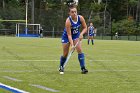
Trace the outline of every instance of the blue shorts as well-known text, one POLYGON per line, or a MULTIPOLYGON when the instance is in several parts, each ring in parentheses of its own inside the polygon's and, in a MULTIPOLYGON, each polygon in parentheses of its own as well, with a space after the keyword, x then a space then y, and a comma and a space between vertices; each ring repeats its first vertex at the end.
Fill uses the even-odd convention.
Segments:
POLYGON ((91 35, 91 33, 87 36, 94 36, 93 32, 91 35))
MULTIPOLYGON (((62 37, 62 41, 60 42, 65 43, 69 43, 69 40, 67 35, 63 35, 62 37)), ((72 40, 75 40, 80 37, 78 36, 81 34, 77 34, 72 36, 72 40)))

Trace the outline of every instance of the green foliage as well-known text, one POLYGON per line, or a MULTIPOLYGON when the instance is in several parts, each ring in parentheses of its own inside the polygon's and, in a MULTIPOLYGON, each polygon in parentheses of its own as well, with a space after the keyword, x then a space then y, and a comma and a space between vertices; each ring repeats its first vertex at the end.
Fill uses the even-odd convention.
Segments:
POLYGON ((102 6, 102 4, 95 3, 91 3, 90 8, 92 10, 95 12, 99 12, 101 10, 102 6))
POLYGON ((128 0, 129 5, 136 6, 139 0, 128 0))
POLYGON ((94 16, 94 17, 91 21, 96 24, 93 25, 96 26, 96 27, 100 25, 102 22, 102 21, 99 15, 95 15, 97 16, 94 16))
POLYGON ((5 1, 5 5, 6 7, 1 8, 0 14, 3 19, 19 19, 23 18, 24 14, 25 16, 24 9, 26 7, 20 6, 20 3, 16 0, 10 0, 6 3, 5 1))
POLYGON ((113 22, 113 28, 112 26, 113 32, 113 33, 118 32, 121 34, 124 34, 133 35, 138 33, 136 32, 140 30, 140 24, 137 24, 136 26, 136 22, 133 20, 129 20, 125 19, 117 22, 113 22))
MULTIPOLYGON (((4 26, 1 21, 0 21, 0 28, 4 28, 4 26)), ((2 20, 1 16, 0 15, 0 20, 1 20, 2 20)))
POLYGON ((13 8, 18 8, 20 4, 19 3, 17 0, 9 0, 8 4, 7 2, 7 7, 11 8, 15 7, 13 8))
MULTIPOLYGON (((92 12, 97 14, 93 16, 93 21, 97 27, 102 26, 103 26, 104 19, 99 15, 98 14, 99 13, 104 11, 105 10, 105 6, 107 3, 107 7, 106 11, 110 14, 107 15, 111 15, 112 20, 114 20, 113 23, 113 31, 114 33, 118 31, 123 34, 134 34, 138 33, 140 27, 139 23, 137 23, 135 22, 136 18, 135 15, 136 17, 135 11, 136 13, 136 6, 138 5, 139 1, 140 0, 102 0, 102 3, 100 4, 96 3, 99 1, 97 0, 79 0, 78 11, 78 13, 82 14, 85 18, 85 19, 87 23, 90 15, 92 16, 92 12), (128 15, 132 15, 134 19, 134 20, 129 21, 125 19, 129 16, 128 15), (128 11, 127 10, 131 11, 128 13, 130 14, 127 14, 128 11)), ((68 9, 66 5, 63 3, 67 1, 68 0, 34 0, 35 6, 35 23, 39 23, 50 30, 52 30, 52 26, 53 27, 57 28, 57 30, 63 30, 64 22, 68 15, 68 9)), ((3 5, 3 0, 0 0, 0 13, 1 19, 25 19, 25 0, 4 0, 4 4, 3 5)), ((27 0, 29 1, 28 17, 29 23, 31 19, 32 21, 32 0, 27 0)), ((5 25, 8 27, 10 27, 8 23, 0 23, 1 25, 0 27, 4 27, 2 26, 5 25)), ((109 23, 109 21, 107 25, 111 25, 109 23)), ((107 22, 109 19, 110 18, 107 18, 107 22)), ((104 27, 99 27, 102 28, 104 27)))
POLYGON ((117 21, 121 20, 125 18, 126 18, 127 14, 127 0, 111 0, 109 4, 108 2, 107 11, 109 11, 112 15, 112 19, 115 19, 117 21))
MULTIPOLYGON (((5 7, 0 7, 1 11, 0 12, 1 19, 6 20, 21 20, 25 19, 25 9, 24 8, 26 7, 20 6, 20 3, 16 0, 11 0, 7 1, 5 0, 4 4, 5 2, 4 6, 5 4, 5 7)), ((1 22, 0 24, 0 28, 11 29, 15 29, 15 23, 11 22, 1 22)))

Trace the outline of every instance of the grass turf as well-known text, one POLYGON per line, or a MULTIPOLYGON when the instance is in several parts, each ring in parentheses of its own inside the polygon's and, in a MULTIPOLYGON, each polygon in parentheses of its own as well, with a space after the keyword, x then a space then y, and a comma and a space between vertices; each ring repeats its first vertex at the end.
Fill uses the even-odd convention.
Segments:
MULTIPOLYGON (((89 73, 85 75, 81 74, 80 68, 76 51, 72 56, 66 66, 65 73, 64 75, 60 75, 58 71, 59 59, 62 53, 61 39, 59 38, 55 39, 51 38, 27 38, 5 37, 0 37, 0 82, 7 85, 33 93, 53 93, 50 91, 34 87, 33 84, 39 85, 59 91, 59 93, 140 93, 140 41, 134 41, 100 40, 95 40, 95 45, 87 45, 87 40, 83 40, 82 43, 83 52, 85 53, 86 60, 86 65, 89 71, 89 73), (11 80, 4 78, 6 76, 20 80, 20 82, 11 80)), ((0 88, 0 93, 2 92, 9 93, 6 90, 0 88)))

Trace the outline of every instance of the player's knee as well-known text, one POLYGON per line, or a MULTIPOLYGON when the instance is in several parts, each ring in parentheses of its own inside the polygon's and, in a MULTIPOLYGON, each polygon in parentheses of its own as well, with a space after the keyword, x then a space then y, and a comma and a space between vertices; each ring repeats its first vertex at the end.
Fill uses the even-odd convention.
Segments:
POLYGON ((76 51, 77 49, 78 54, 82 53, 82 51, 81 46, 77 46, 76 51))
POLYGON ((68 54, 68 52, 64 52, 63 54, 63 58, 64 56, 66 58, 68 54))
POLYGON ((76 53, 81 54, 82 52, 82 50, 80 49, 76 51, 78 52, 76 53))

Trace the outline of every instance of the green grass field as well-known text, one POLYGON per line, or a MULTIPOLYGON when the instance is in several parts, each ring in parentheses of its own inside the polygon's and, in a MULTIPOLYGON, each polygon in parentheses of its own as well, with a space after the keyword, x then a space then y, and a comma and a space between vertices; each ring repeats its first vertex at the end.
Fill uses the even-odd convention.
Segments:
MULTIPOLYGON (((16 88, 32 93, 51 93, 55 92, 62 93, 140 93, 140 42, 136 41, 102 40, 95 40, 95 45, 87 45, 87 40, 82 40, 83 50, 84 54, 85 52, 86 60, 86 65, 89 71, 89 74, 81 74, 79 63, 77 58, 77 54, 75 51, 70 59, 66 67, 64 75, 60 75, 58 71, 59 63, 59 59, 62 53, 61 40, 60 38, 55 39, 51 38, 27 38, 5 37, 0 37, 0 83, 2 83, 10 86, 16 88)), ((0 88, 0 93, 12 93, 2 88, 0 88)))

